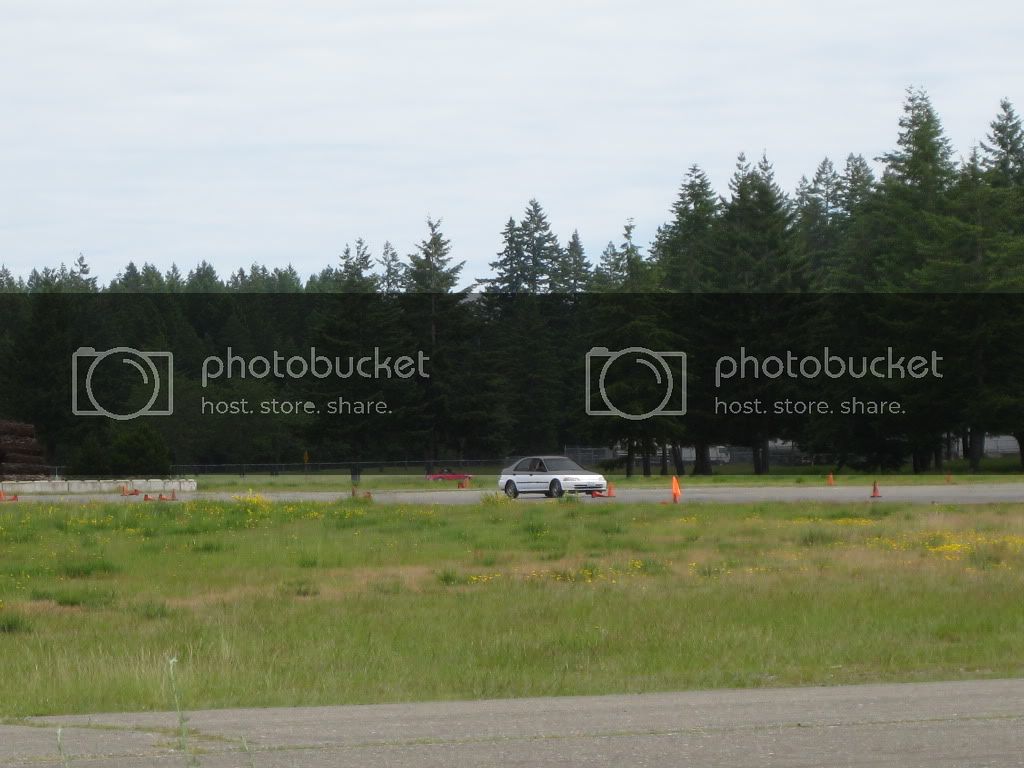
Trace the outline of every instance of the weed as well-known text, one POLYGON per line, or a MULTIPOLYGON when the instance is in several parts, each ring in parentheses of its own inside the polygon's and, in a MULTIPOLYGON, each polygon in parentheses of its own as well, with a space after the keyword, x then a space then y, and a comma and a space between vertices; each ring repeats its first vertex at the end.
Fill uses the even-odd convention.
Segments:
POLYGON ((303 598, 314 597, 320 594, 320 589, 318 585, 307 579, 298 579, 286 582, 281 589, 282 593, 288 596, 293 596, 303 598))
POLYGON ((30 628, 28 622, 23 616, 13 613, 0 613, 0 635, 7 634, 15 634, 28 632, 30 628))
POLYGON ((813 527, 805 530, 801 533, 798 539, 798 543, 804 547, 810 547, 827 546, 832 544, 839 540, 838 535, 828 530, 818 527, 813 527))
POLYGON ((71 579, 82 579, 97 575, 103 575, 115 573, 117 569, 110 561, 101 558, 97 559, 70 561, 60 564, 57 569, 59 574, 71 579))
POLYGON ((56 589, 34 588, 30 591, 30 599, 34 601, 48 601, 62 607, 101 608, 107 607, 113 604, 116 596, 114 590, 89 586, 85 587, 68 587, 56 589))
POLYGON ((445 569, 437 574, 437 579, 439 583, 445 586, 454 586, 463 585, 468 583, 468 577, 464 576, 453 569, 445 569))
POLYGON ((160 601, 150 600, 136 606, 136 610, 141 617, 148 620, 156 620, 168 618, 172 615, 172 611, 166 602, 160 601))

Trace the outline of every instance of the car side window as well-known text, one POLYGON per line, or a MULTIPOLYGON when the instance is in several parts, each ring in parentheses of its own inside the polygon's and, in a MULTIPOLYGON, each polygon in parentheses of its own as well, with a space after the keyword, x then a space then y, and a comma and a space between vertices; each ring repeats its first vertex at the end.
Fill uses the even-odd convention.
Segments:
POLYGON ((536 471, 540 473, 544 473, 548 472, 548 471, 543 461, 538 460, 537 464, 536 471))
POLYGON ((514 472, 527 472, 530 470, 531 460, 529 459, 525 459, 517 464, 514 468, 514 472))

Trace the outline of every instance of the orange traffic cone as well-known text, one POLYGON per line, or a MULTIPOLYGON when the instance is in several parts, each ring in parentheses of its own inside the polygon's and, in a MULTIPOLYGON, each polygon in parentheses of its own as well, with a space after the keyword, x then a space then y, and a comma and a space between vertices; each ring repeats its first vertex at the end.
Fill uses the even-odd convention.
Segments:
POLYGON ((946 484, 952 484, 952 481, 953 482, 951 473, 946 473, 945 476, 945 480, 946 484))
POLYGON ((681 489, 679 484, 678 477, 673 476, 672 481, 672 500, 673 504, 678 504, 680 500, 681 496, 681 489))
POLYGON ((0 488, 0 502, 5 501, 6 499, 4 491, 0 488))
POLYGON ((827 486, 831 487, 835 486, 835 481, 833 472, 829 472, 826 482, 827 486))
POLYGON ((469 489, 469 479, 463 479, 458 481, 457 488, 460 489, 469 489))
POLYGON ((871 498, 881 498, 881 496, 878 485, 877 480, 873 484, 873 490, 872 488, 871 498))
POLYGON ((147 494, 145 494, 143 498, 143 501, 147 502, 154 501, 154 499, 147 494))
POLYGON ((609 482, 607 488, 607 497, 616 497, 615 487, 613 483, 609 482))

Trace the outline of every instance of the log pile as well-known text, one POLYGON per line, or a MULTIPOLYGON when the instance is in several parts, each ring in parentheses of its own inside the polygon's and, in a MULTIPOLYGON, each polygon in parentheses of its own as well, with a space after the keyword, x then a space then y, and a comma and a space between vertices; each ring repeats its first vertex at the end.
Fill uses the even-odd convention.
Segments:
POLYGON ((0 480, 44 479, 48 473, 43 451, 36 439, 34 426, 28 424, 0 420, 0 480))

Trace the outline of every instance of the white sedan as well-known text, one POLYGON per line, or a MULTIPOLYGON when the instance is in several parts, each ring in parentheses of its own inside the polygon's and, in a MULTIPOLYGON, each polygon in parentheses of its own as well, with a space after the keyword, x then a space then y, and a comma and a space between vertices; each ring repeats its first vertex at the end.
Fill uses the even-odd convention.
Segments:
POLYGON ((549 497, 561 498, 566 492, 575 493, 605 493, 607 489, 606 479, 601 475, 586 470, 565 456, 533 456, 524 458, 512 466, 504 469, 499 477, 498 486, 509 498, 515 498, 521 493, 542 493, 549 497))

